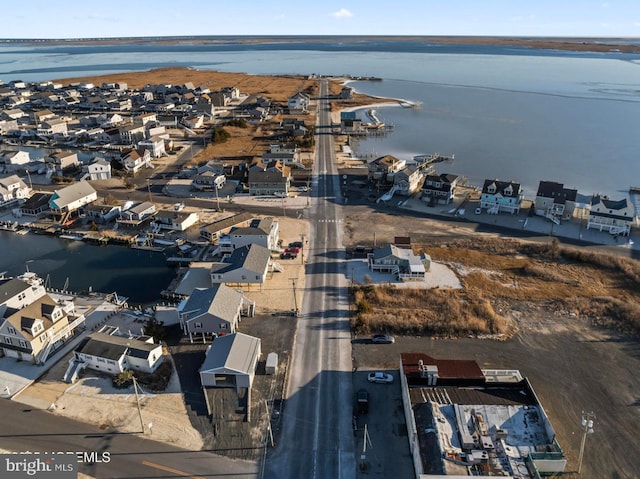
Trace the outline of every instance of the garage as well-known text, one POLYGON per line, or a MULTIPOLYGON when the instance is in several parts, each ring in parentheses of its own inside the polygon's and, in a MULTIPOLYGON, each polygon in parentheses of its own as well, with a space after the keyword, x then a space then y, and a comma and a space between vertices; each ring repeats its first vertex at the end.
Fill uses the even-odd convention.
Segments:
POLYGON ((203 388, 234 388, 239 394, 242 389, 250 389, 261 352, 261 339, 241 333, 235 333, 216 338, 208 349, 203 363, 199 371, 203 388))

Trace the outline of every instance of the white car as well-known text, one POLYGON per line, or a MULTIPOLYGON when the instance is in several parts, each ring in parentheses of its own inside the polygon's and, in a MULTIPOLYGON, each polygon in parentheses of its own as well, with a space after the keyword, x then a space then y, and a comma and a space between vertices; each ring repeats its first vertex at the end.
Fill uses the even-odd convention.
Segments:
POLYGON ((393 381, 393 377, 392 375, 388 373, 378 372, 372 372, 368 374, 368 381, 374 383, 392 383, 393 381))

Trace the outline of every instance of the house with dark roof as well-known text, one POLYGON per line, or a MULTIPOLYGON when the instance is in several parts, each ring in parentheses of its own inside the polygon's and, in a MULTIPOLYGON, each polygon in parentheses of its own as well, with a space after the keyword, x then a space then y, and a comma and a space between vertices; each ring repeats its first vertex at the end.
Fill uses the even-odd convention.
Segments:
POLYGON ((228 234, 224 235, 219 238, 218 245, 221 253, 228 253, 232 252, 237 248, 251 244, 257 244, 266 248, 271 251, 275 250, 278 246, 279 230, 279 223, 271 217, 265 218, 253 218, 248 226, 238 227, 232 227, 228 234))
POLYGON ((12 308, 16 310, 20 309, 30 304, 45 295, 46 291, 42 281, 29 281, 19 278, 10 278, 8 279, 0 279, 0 318, 3 317, 4 313, 8 308, 12 308))
POLYGON ((262 285, 266 280, 267 274, 271 265, 271 253, 269 249, 257 244, 250 244, 235 249, 228 257, 224 258, 222 262, 212 263, 210 270, 212 284, 222 283, 241 284, 258 284, 262 285))
POLYGON ((154 217, 153 223, 157 228, 176 231, 185 231, 199 221, 199 215, 195 212, 181 212, 166 210, 161 210, 154 217))
POLYGON ((572 218, 576 206, 577 190, 573 189, 565 188, 563 184, 550 181, 540 181, 536 196, 534 203, 534 210, 536 215, 548 217, 552 217, 566 220, 572 218))
POLYGON ((393 183, 395 174, 406 168, 406 160, 399 159, 392 155, 384 155, 386 156, 378 157, 367 165, 369 170, 368 177, 371 181, 393 183))
POLYGON ((277 161, 274 161, 265 166, 259 165, 255 165, 249 168, 248 178, 249 192, 251 196, 268 195, 274 195, 279 194, 285 196, 289 194, 291 179, 291 168, 277 161))
POLYGON ((187 299, 180 304, 177 309, 180 319, 180 323, 184 334, 188 334, 193 343, 193 335, 216 336, 234 333, 240 321, 244 306, 247 315, 253 315, 253 303, 245 298, 242 292, 222 284, 216 284, 209 288, 195 288, 187 299))
POLYGON ((33 216, 37 218, 45 215, 45 212, 49 210, 49 202, 53 194, 45 193, 34 193, 31 197, 24 202, 19 208, 20 214, 26 216, 33 216))
POLYGON ((163 361, 162 345, 154 343, 152 337, 144 337, 145 340, 121 336, 116 334, 108 334, 104 332, 95 332, 85 338, 75 350, 73 360, 78 364, 77 369, 87 368, 115 375, 127 370, 132 370, 147 373, 153 373, 163 361))
POLYGON ((298 92, 287 100, 287 106, 290 113, 307 113, 309 109, 311 100, 310 96, 302 92, 298 92))
POLYGON ((497 214, 504 211, 513 214, 519 213, 520 208, 523 197, 522 189, 520 184, 512 181, 508 182, 505 181, 485 179, 481 196, 480 207, 487 210, 491 214, 497 214))
POLYGON ((633 204, 626 198, 617 201, 611 200, 606 196, 594 195, 591 200, 587 225, 587 229, 597 229, 600 231, 606 231, 613 235, 619 235, 628 236, 635 221, 633 204))
POLYGON ((459 179, 458 175, 450 174, 442 174, 438 175, 427 175, 423 184, 421 198, 422 200, 431 204, 448 204, 455 198, 455 192, 459 179))
POLYGON ((211 242, 215 242, 217 239, 226 234, 234 227, 241 226, 248 226, 249 222, 253 217, 253 215, 249 213, 242 213, 221 219, 201 227, 200 230, 200 236, 211 242))

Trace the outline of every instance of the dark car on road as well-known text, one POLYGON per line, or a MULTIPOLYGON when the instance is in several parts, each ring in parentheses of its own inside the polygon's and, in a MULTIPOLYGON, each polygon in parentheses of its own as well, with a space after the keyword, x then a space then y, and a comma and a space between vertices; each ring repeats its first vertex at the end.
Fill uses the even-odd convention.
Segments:
POLYGON ((391 344, 395 342, 395 338, 393 336, 384 334, 378 334, 372 336, 371 340, 373 343, 382 344, 391 344))
POLYGON ((302 248, 303 245, 301 241, 295 241, 297 242, 292 242, 288 244, 288 247, 291 248, 302 248))
POLYGON ((289 252, 284 252, 280 254, 280 258, 283 259, 295 259, 297 256, 297 254, 289 252))
POLYGON ((361 389, 357 391, 357 410, 358 414, 367 414, 369 407, 369 392, 365 389, 361 389))

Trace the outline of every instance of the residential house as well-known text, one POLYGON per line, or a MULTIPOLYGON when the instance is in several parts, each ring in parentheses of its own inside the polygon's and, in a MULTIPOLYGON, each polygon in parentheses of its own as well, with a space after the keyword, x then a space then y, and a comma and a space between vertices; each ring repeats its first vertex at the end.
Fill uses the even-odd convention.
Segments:
POLYGON ((95 181, 98 180, 106 180, 111 179, 111 163, 105 159, 100 157, 95 157, 90 164, 83 166, 83 170, 86 171, 89 180, 95 181))
POLYGON ((407 167, 406 160, 402 160, 390 155, 385 155, 374 160, 368 164, 369 173, 367 174, 370 181, 393 183, 395 174, 407 167))
POLYGON ((215 221, 200 228, 200 236, 212 243, 216 242, 220 237, 228 233, 233 227, 240 226, 248 226, 250 221, 254 217, 249 213, 241 213, 215 221))
POLYGON ((19 207, 19 214, 25 216, 32 216, 38 218, 44 216, 49 209, 49 202, 53 195, 48 193, 35 193, 19 207))
POLYGON ((225 253, 232 252, 237 248, 252 244, 257 244, 271 251, 276 250, 278 246, 279 230, 279 223, 270 217, 265 218, 253 218, 248 226, 231 228, 228 234, 221 236, 217 242, 221 252, 225 253))
POLYGON ((283 165, 279 162, 273 162, 265 166, 255 165, 250 168, 248 176, 249 190, 250 195, 254 196, 259 195, 272 195, 276 194, 286 196, 288 196, 291 182, 291 171, 289 166, 283 165))
POLYGON ((394 183, 394 187, 398 194, 405 196, 410 196, 418 192, 422 186, 424 177, 422 170, 416 165, 410 165, 412 166, 407 166, 395 174, 393 178, 394 183))
POLYGON ((88 219, 97 223, 105 224, 118 218, 120 215, 122 208, 118 205, 109 205, 101 204, 101 205, 93 203, 85 207, 85 213, 88 219))
POLYGON ((36 364, 43 364, 47 359, 50 353, 54 351, 73 335, 75 330, 84 323, 85 318, 83 314, 76 315, 74 302, 70 301, 58 301, 46 294, 20 309, 8 308, 4 311, 4 321, 0 326, 0 344, 2 351, 5 356, 32 362, 36 364))
POLYGON ((151 163, 151 155, 149 150, 143 149, 127 149, 121 151, 121 161, 126 171, 134 174, 142 168, 145 167, 149 168, 153 167, 151 163))
POLYGON ((168 115, 164 114, 166 115, 158 115, 157 118, 158 124, 167 128, 176 128, 178 123, 178 120, 176 115, 168 115))
POLYGON ((351 99, 353 96, 354 92, 354 88, 348 86, 344 86, 338 96, 339 99, 351 99))
POLYGON ((52 119, 56 117, 55 113, 48 109, 42 110, 34 110, 31 115, 33 120, 34 124, 39 124, 47 120, 52 119))
POLYGON ((138 149, 143 149, 148 151, 151 157, 158 158, 166 155, 165 146, 165 141, 163 137, 159 136, 153 136, 148 139, 138 142, 138 149))
POLYGON ((0 279, 0 318, 4 317, 5 311, 9 308, 17 310, 23 308, 32 303, 46 294, 44 286, 44 282, 33 273, 25 273, 22 277, 14 278, 0 279))
POLYGON ((274 161, 278 161, 284 165, 290 165, 300 163, 300 149, 294 145, 271 145, 270 150, 262 155, 261 162, 267 164, 269 164, 274 161))
POLYGON ((52 118, 42 122, 37 129, 37 135, 45 137, 50 137, 56 135, 67 136, 68 132, 68 128, 67 121, 63 119, 59 118, 52 118))
POLYGON ((14 109, 10 109, 2 110, 0 113, 0 117, 10 120, 18 120, 29 115, 22 110, 17 108, 14 109))
POLYGON ((100 332, 95 332, 86 337, 74 351, 73 361, 78 369, 86 368, 114 375, 130 370, 137 371, 148 374, 153 373, 162 362, 164 358, 161 344, 154 343, 151 337, 134 338, 100 332))
POLYGON ((153 223, 160 229, 164 229, 176 231, 185 231, 199 221, 199 217, 198 213, 192 212, 191 213, 162 210, 155 215, 153 223))
POLYGON ((135 125, 131 125, 125 126, 119 129, 120 139, 121 143, 127 145, 133 145, 145 139, 145 127, 142 125, 135 125))
POLYGON ((357 115, 356 111, 348 111, 346 112, 341 112, 340 117, 340 132, 343 134, 360 134, 364 132, 364 129, 362 121, 357 115))
POLYGON ((425 254, 419 256, 414 254, 411 248, 401 248, 394 245, 388 245, 379 248, 375 248, 372 253, 368 253, 368 261, 369 267, 372 271, 388 273, 397 275, 398 279, 407 280, 423 280, 430 268, 431 260, 429 256, 425 254))
POLYGON ((157 123, 157 113, 153 112, 148 112, 150 113, 145 113, 138 116, 134 119, 135 124, 145 126, 149 125, 153 125, 157 123))
POLYGON ((87 181, 82 181, 68 186, 59 190, 55 190, 49 201, 49 207, 55 217, 59 217, 60 221, 63 223, 82 207, 93 202, 97 199, 97 192, 87 181))
POLYGON ((182 123, 188 128, 193 129, 202 128, 204 124, 204 115, 194 115, 196 116, 192 116, 186 117, 182 119, 182 123))
POLYGON ((51 154, 49 157, 45 159, 45 163, 58 175, 62 175, 64 171, 70 168, 74 168, 79 166, 79 162, 77 154, 69 151, 59 151, 51 154))
POLYGON ((184 334, 188 334, 193 342, 193 335, 212 335, 216 336, 234 333, 241 319, 243 307, 250 306, 248 312, 252 314, 252 303, 245 298, 242 292, 222 284, 215 284, 211 287, 194 289, 187 299, 177 307, 180 318, 180 323, 184 334))
POLYGON ((31 195, 32 189, 24 183, 23 180, 16 175, 12 175, 4 178, 0 178, 0 207, 5 207, 22 202, 31 195))
POLYGON ((7 172, 15 172, 26 169, 31 160, 28 152, 22 150, 14 151, 4 150, 0 152, 0 170, 7 172))
POLYGON ((223 174, 218 174, 211 171, 204 171, 203 173, 193 176, 191 184, 192 188, 203 191, 210 190, 219 189, 225 186, 226 180, 226 176, 223 174))
POLYGON ((434 204, 448 204, 455 198, 455 191, 458 183, 459 177, 453 174, 442 174, 438 175, 427 175, 422 187, 422 199, 427 202, 434 204))
POLYGON ((271 265, 271 253, 269 249, 257 244, 250 244, 235 249, 228 257, 224 258, 222 262, 212 264, 210 269, 211 273, 211 284, 221 283, 242 284, 258 284, 262 285, 266 280, 267 274, 271 265))
POLYGON ((544 216, 548 218, 571 219, 576 206, 577 190, 565 188, 562 183, 547 181, 540 181, 534 204, 535 215, 544 216))
POLYGON ((298 92, 287 100, 287 105, 290 113, 307 113, 309 109, 311 100, 310 96, 302 92, 298 92))
POLYGON ((155 215, 157 210, 154 204, 150 202, 142 202, 122 211, 118 220, 118 222, 132 224, 138 224, 155 215))
POLYGON ((504 211, 513 214, 519 213, 523 196, 521 185, 513 181, 509 182, 497 180, 491 180, 485 179, 482 190, 480 207, 487 210, 489 214, 497 214, 504 211))
POLYGON ((20 132, 17 120, 0 119, 0 135, 4 135, 6 136, 16 134, 20 132))
POLYGON ((617 201, 611 200, 606 196, 594 195, 591 200, 588 220, 587 229, 597 229, 600 231, 606 231, 613 235, 617 235, 628 236, 635 221, 633 204, 626 198, 617 201))
MULTIPOLYGON (((203 388, 212 387, 233 387, 239 395, 251 389, 257 366, 261 353, 261 342, 259 338, 240 333, 236 333, 216 338, 207 350, 205 359, 199 370, 200 378, 203 388)), ((251 398, 251 393, 246 395, 251 398)))
POLYGON ((120 114, 116 113, 106 113, 98 116, 98 123, 102 128, 106 129, 119 126, 124 122, 124 118, 120 114))
POLYGON ((223 94, 229 97, 231 101, 238 100, 240 97, 240 90, 236 87, 230 86, 232 87, 222 87, 220 90, 223 94))

